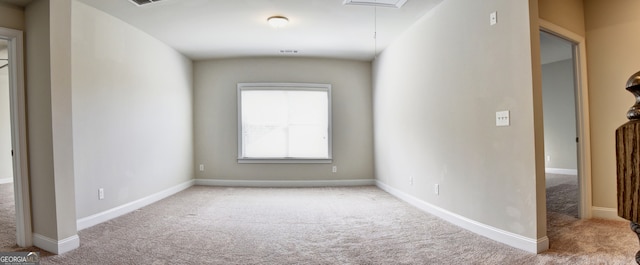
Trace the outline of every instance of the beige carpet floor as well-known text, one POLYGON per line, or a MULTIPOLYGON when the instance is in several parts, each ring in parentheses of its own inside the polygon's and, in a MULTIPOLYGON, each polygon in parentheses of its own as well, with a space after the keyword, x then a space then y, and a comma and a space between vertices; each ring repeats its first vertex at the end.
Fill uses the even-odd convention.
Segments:
POLYGON ((633 256, 639 244, 625 222, 594 220, 579 221, 561 214, 550 214, 549 235, 552 249, 537 256, 476 235, 423 212, 374 187, 336 188, 300 188, 278 189, 201 187, 196 186, 149 206, 102 224, 80 231, 81 245, 79 249, 57 256, 43 253, 42 264, 633 264, 633 256))
POLYGON ((5 251, 9 251, 13 250, 16 246, 16 235, 15 210, 13 184, 0 184, 0 252, 5 251))
POLYGON ((546 174, 546 195, 547 211, 550 212, 558 213, 573 217, 577 220, 578 218, 579 193, 578 184, 578 177, 575 175, 546 174))

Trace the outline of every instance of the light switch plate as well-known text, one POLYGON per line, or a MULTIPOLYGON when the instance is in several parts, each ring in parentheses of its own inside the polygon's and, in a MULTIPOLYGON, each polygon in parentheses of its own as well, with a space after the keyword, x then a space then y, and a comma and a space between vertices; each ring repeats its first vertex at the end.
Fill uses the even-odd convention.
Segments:
POLYGON ((510 126, 510 113, 507 109, 507 111, 500 111, 496 112, 496 126, 510 126))
POLYGON ((497 24, 497 12, 494 12, 490 13, 490 25, 494 25, 497 24))

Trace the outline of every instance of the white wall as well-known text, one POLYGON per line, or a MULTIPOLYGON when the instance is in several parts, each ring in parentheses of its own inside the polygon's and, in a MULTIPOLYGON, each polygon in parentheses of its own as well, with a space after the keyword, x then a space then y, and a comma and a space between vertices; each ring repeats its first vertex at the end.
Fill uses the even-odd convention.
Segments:
POLYGON ((546 237, 545 216, 537 216, 544 206, 544 196, 539 195, 536 188, 544 177, 543 165, 538 162, 542 155, 535 124, 541 122, 534 114, 534 106, 538 107, 540 90, 535 85, 532 67, 536 62, 531 55, 538 37, 537 25, 530 22, 530 11, 537 22, 537 2, 505 0, 474 1, 448 0, 441 4, 419 21, 382 53, 374 63, 374 117, 376 177, 380 182, 429 204, 477 222, 534 240, 546 237), (495 111, 511 110, 511 127, 495 127, 495 111), (489 26, 489 14, 497 10, 499 24, 489 26), (440 184, 440 195, 434 194, 434 184, 440 184), (414 177, 414 184, 410 184, 410 177, 414 177))
POLYGON ((194 64, 194 90, 195 144, 196 164, 205 164, 205 172, 196 172, 196 178, 201 179, 230 180, 252 180, 256 181, 269 180, 334 180, 373 179, 373 147, 371 91, 371 64, 367 62, 325 59, 295 58, 244 58, 201 61, 194 64), (287 82, 328 83, 332 85, 333 157, 334 165, 338 167, 338 173, 331 173, 332 164, 237 164, 237 112, 236 85, 240 82, 287 82))
MULTIPOLYGON (((13 169, 11 153, 12 146, 11 141, 10 101, 8 67, 0 69, 0 183, 12 182, 13 178, 13 169)), ((8 57, 7 49, 0 49, 0 59, 7 59, 8 57)), ((4 65, 7 61, 0 61, 0 66, 4 65)), ((0 40, 2 42, 6 45, 7 41, 5 40, 0 40)))
MULTIPOLYGON (((542 65, 543 87, 544 127, 545 133, 545 145, 546 167, 549 168, 577 170, 577 147, 575 139, 577 134, 576 131, 576 118, 573 60, 564 60, 562 61, 542 65)), ((569 48, 566 52, 572 52, 569 48)))
POLYGON ((117 19, 87 5, 74 1, 72 15, 73 57, 73 124, 77 218, 83 218, 128 203, 193 179, 192 68, 191 61, 161 42, 117 19), (98 188, 104 188, 105 200, 98 200, 98 188))

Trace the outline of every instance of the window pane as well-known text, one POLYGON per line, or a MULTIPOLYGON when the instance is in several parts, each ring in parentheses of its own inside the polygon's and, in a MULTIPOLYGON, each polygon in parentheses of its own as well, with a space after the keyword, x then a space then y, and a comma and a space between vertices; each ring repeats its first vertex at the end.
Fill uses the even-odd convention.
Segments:
POLYGON ((253 157, 272 158, 285 157, 287 153, 286 147, 287 145, 287 137, 285 128, 276 126, 247 126, 247 131, 244 138, 245 146, 245 157, 253 157))
POLYGON ((330 158, 329 123, 329 93, 328 89, 314 90, 289 88, 281 89, 266 88, 262 89, 258 88, 240 89, 241 140, 240 147, 240 158, 285 158, 326 159, 330 158))
POLYGON ((327 129, 326 127, 310 125, 289 126, 289 153, 290 157, 311 158, 324 158, 328 157, 327 129))

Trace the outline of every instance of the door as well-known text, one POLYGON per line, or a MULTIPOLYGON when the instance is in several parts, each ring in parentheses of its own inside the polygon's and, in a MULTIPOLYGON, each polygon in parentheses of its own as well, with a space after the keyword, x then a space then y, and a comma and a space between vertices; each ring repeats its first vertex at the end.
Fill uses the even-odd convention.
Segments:
POLYGON ((545 31, 540 32, 541 51, 544 134, 547 201, 547 209, 548 215, 558 214, 579 219, 580 215, 579 207, 580 203, 580 177, 578 168, 578 148, 577 143, 578 137, 576 97, 577 79, 577 60, 576 56, 577 44, 545 31))

